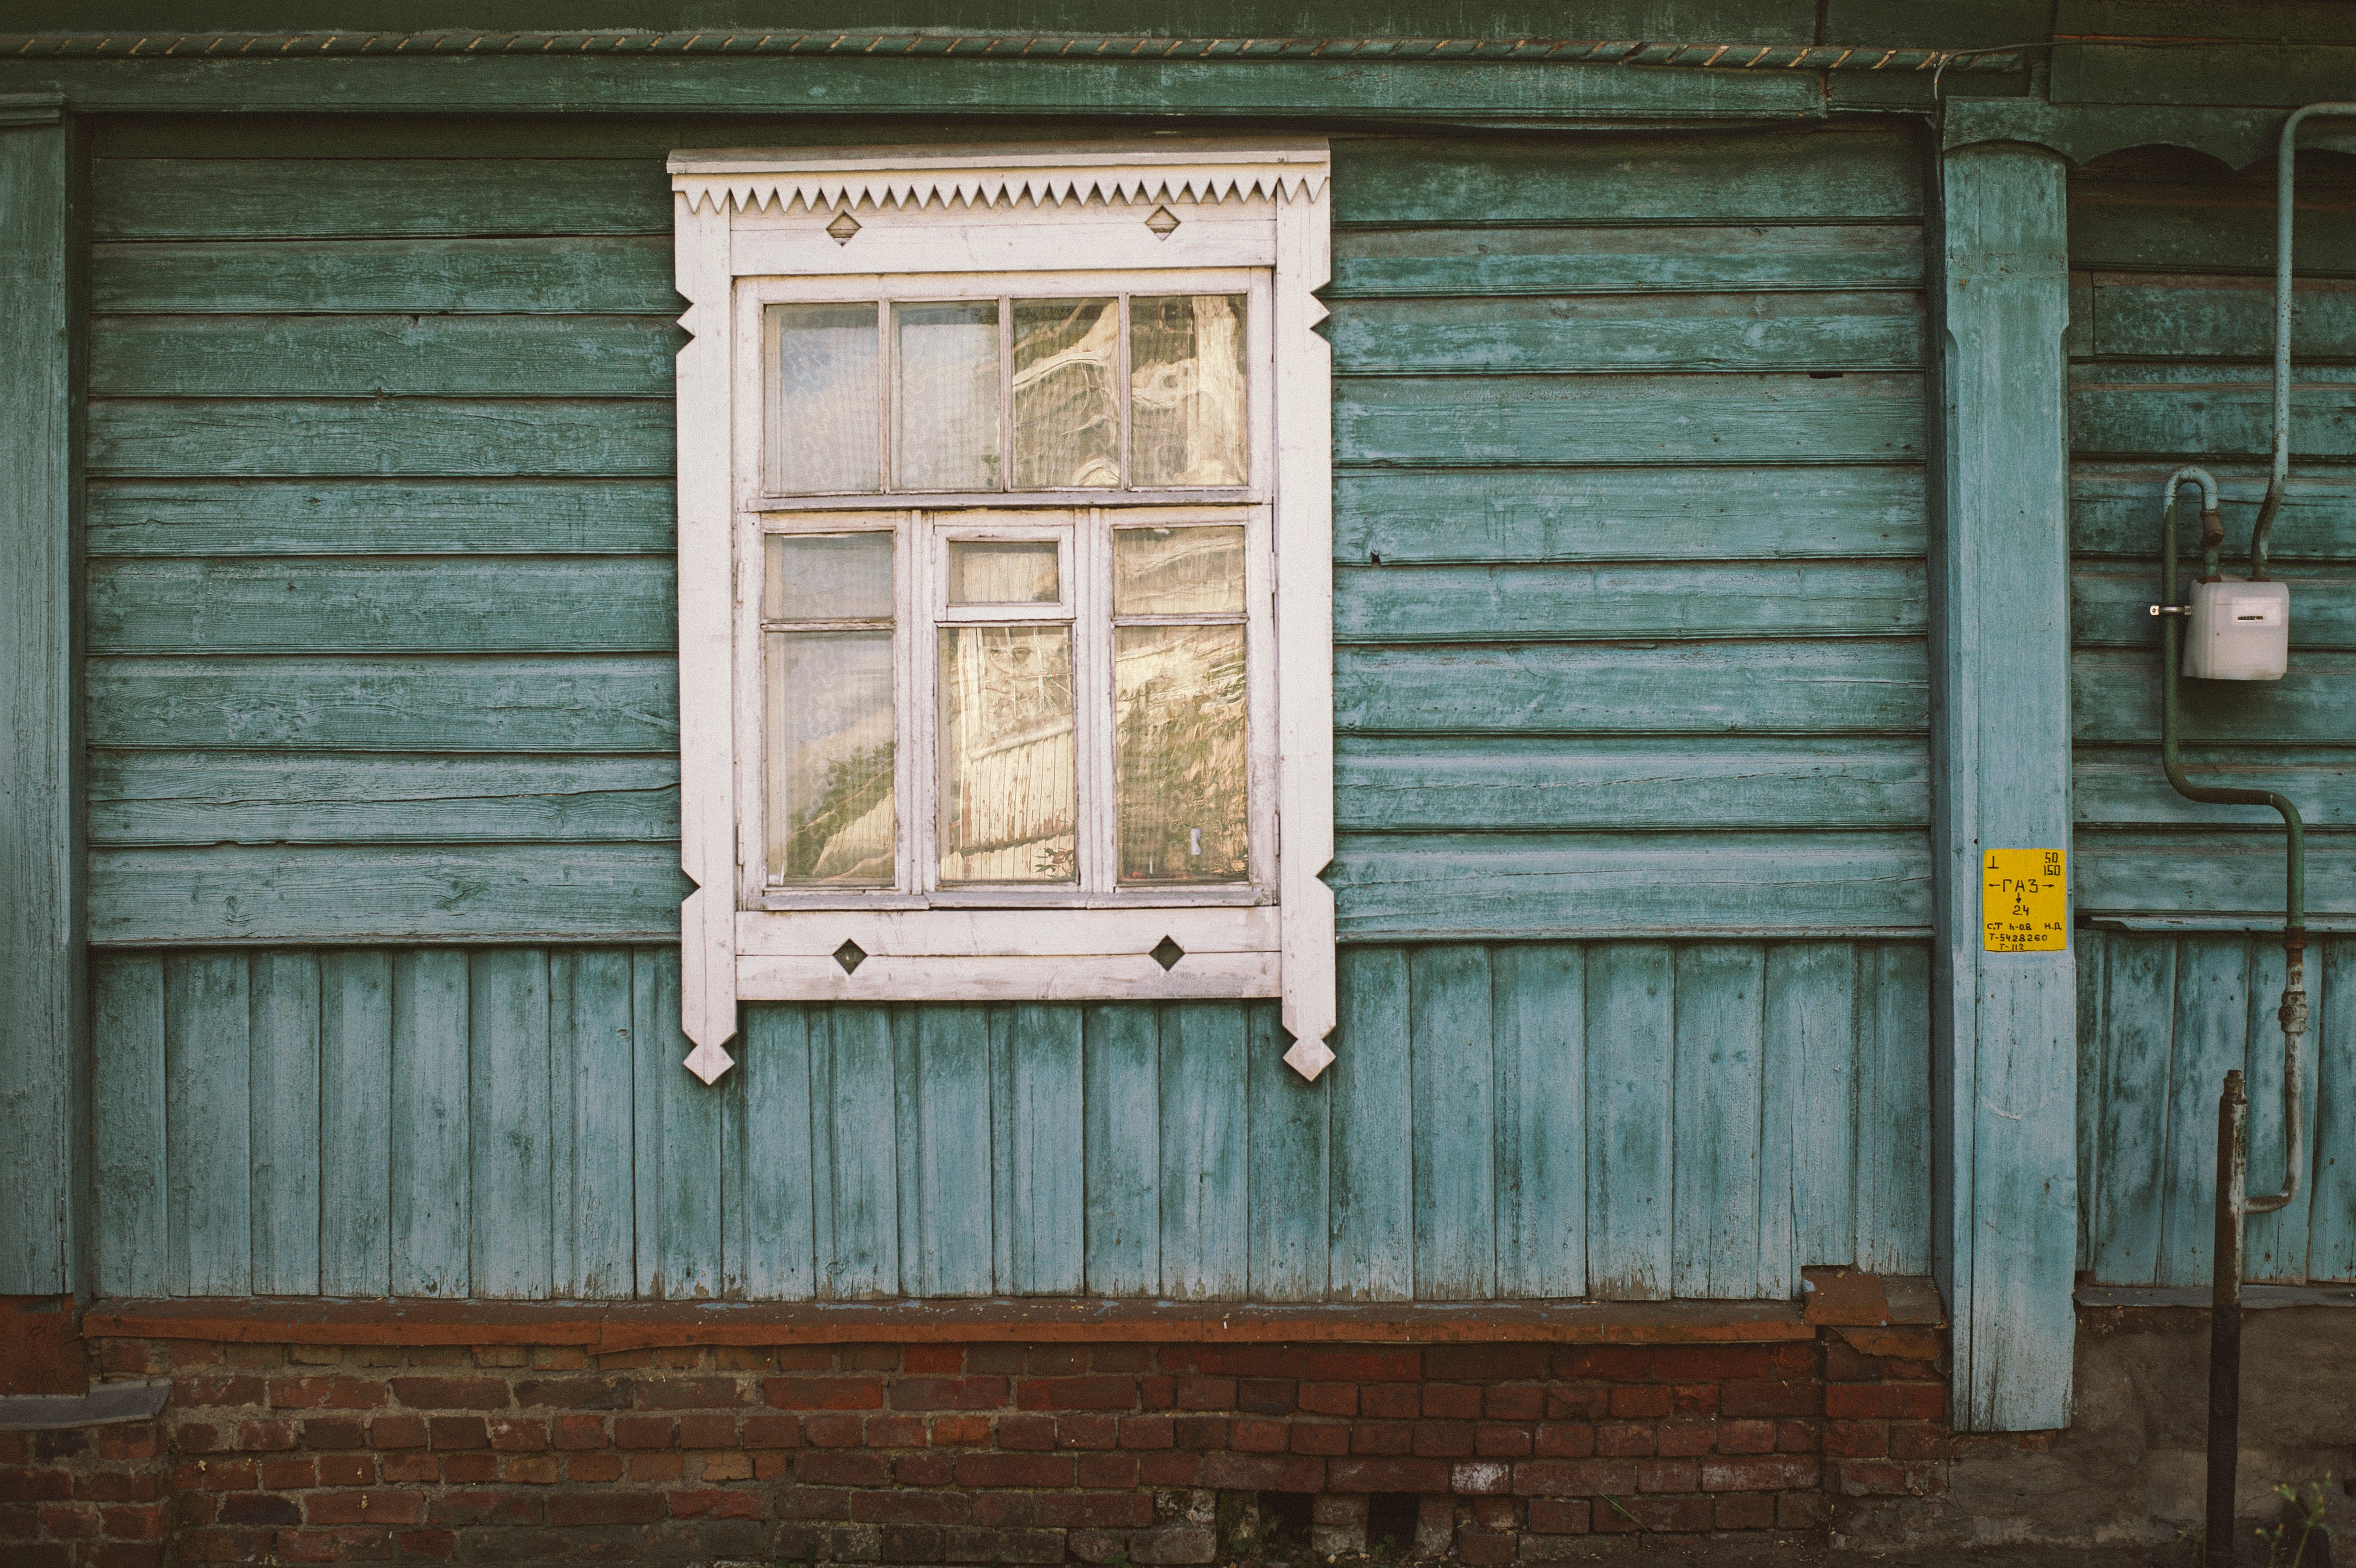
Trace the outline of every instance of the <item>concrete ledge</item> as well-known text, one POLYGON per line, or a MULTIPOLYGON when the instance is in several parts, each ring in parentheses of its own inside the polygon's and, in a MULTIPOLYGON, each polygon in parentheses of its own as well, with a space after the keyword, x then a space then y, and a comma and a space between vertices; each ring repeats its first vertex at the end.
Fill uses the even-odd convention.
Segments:
POLYGON ((170 1378, 98 1384, 80 1395, 0 1395, 0 1431, 50 1430, 103 1425, 153 1419, 161 1412, 172 1389, 170 1378))
POLYGON ((661 1303, 573 1304, 278 1297, 100 1301, 83 1314, 84 1337, 349 1345, 577 1345, 599 1354, 662 1347, 849 1343, 1021 1342, 1461 1344, 1529 1343, 1645 1345, 1775 1343, 1814 1339, 1817 1331, 1796 1303, 1699 1301, 1282 1305, 1153 1301, 990 1299, 786 1304, 661 1303))

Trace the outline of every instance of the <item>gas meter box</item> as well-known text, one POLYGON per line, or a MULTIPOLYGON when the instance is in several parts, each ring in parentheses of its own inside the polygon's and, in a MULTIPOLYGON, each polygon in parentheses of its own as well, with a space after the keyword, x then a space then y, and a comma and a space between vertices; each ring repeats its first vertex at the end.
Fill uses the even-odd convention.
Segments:
POLYGON ((2286 584, 2277 581, 2215 581, 2194 583, 2181 669, 2184 676, 2194 678, 2244 681, 2281 679, 2286 673, 2289 594, 2286 584))

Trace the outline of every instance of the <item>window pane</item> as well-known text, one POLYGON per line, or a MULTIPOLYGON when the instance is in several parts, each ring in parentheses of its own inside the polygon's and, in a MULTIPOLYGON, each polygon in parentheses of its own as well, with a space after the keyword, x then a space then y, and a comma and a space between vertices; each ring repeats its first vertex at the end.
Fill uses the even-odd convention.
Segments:
POLYGON ((778 494, 872 493, 879 488, 877 305, 872 304, 776 305, 768 309, 776 380, 767 419, 771 488, 778 494))
POLYGON ((1060 599, 1057 542, 1053 539, 1010 541, 952 540, 948 543, 948 600, 952 606, 1054 603, 1060 599))
POLYGON ((998 489, 1001 449, 998 305, 992 301, 894 306, 896 338, 894 487, 903 490, 976 491, 998 489))
POLYGON ((1245 529, 1237 525, 1166 528, 1119 528, 1114 530, 1114 613, 1119 615, 1239 613, 1245 610, 1245 529))
POLYGON ((1132 479, 1136 487, 1242 485, 1248 478, 1244 295, 1135 297, 1130 302, 1132 479))
POLYGON ((1070 882, 1076 876, 1076 786, 1071 629, 1067 626, 943 626, 940 631, 941 878, 944 882, 1070 882))
POLYGON ((890 620, 893 616, 893 533, 879 530, 833 535, 769 535, 766 543, 763 617, 771 620, 890 620))
POLYGON ((1237 881, 1248 878, 1248 742, 1245 628, 1239 625, 1122 627, 1115 631, 1119 879, 1122 883, 1237 881))
POLYGON ((765 637, 768 745, 767 863, 772 881, 843 886, 889 886, 893 883, 895 818, 892 634, 879 631, 853 633, 771 633, 765 637))
POLYGON ((1023 488, 1116 486, 1119 484, 1118 370, 1119 315, 1114 299, 1019 300, 1012 302, 1012 379, 1014 408, 1014 485, 1023 488))

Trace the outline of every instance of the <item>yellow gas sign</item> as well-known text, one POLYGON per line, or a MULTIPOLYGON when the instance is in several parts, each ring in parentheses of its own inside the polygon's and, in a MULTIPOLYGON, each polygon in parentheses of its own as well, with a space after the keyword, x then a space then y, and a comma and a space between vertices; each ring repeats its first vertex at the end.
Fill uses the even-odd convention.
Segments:
POLYGON ((1994 952, 2067 951, 2068 942, 2066 852, 2041 848, 2008 848, 1985 851, 1982 911, 1985 951, 1994 952))

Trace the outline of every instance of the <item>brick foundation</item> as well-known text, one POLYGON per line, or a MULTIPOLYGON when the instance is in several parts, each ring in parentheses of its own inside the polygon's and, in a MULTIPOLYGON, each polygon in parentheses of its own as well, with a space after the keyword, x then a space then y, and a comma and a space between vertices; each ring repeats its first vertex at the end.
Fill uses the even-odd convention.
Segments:
POLYGON ((344 1345, 94 1339, 91 1362, 107 1378, 173 1377, 172 1396, 160 1420, 80 1431, 0 1435, 0 1538, 17 1568, 172 1562, 719 1560, 1012 1563, 1194 1563, 1247 1552, 1283 1521, 1309 1528, 1321 1552, 1364 1548, 1371 1519, 1396 1547, 1486 1565, 1562 1556, 1588 1533, 1815 1530, 1841 1499, 1935 1491, 1949 1448, 1935 1338, 1926 1332, 1824 1328, 1784 1342, 1721 1344, 825 1344, 651 1348, 602 1354, 577 1345, 344 1345))

